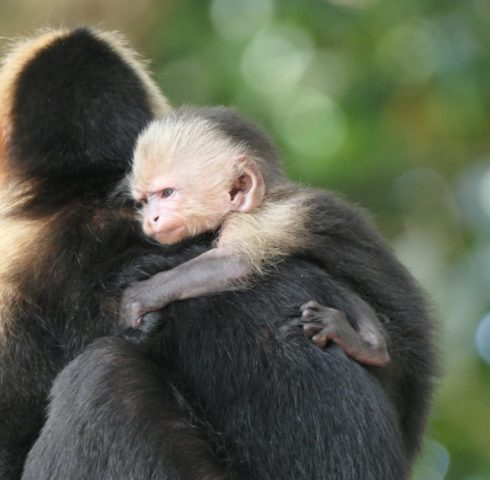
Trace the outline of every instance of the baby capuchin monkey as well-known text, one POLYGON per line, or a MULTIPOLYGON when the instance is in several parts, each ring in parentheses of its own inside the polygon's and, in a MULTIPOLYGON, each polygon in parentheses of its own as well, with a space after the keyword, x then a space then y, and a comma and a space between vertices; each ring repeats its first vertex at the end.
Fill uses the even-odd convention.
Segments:
MULTIPOLYGON (((321 267, 328 269, 327 253, 332 240, 313 227, 312 219, 318 215, 317 206, 327 193, 290 182, 284 175, 280 158, 268 136, 234 110, 222 107, 206 108, 190 108, 186 107, 152 122, 140 136, 135 149, 132 171, 128 178, 131 194, 139 205, 143 232, 162 244, 169 245, 209 231, 218 231, 214 247, 205 253, 171 270, 159 273, 147 280, 131 285, 123 294, 121 313, 124 323, 137 328, 145 314, 162 308, 172 302, 221 292, 249 284, 257 276, 268 272, 282 259, 291 254, 303 254, 315 260, 321 267)), ((353 292, 349 291, 355 310, 355 317, 348 320, 342 312, 311 301, 302 306, 299 321, 306 333, 319 347, 333 341, 358 362, 374 366, 385 366, 389 361, 383 326, 372 308, 353 292)), ((338 262, 348 262, 349 258, 336 258, 338 262)))

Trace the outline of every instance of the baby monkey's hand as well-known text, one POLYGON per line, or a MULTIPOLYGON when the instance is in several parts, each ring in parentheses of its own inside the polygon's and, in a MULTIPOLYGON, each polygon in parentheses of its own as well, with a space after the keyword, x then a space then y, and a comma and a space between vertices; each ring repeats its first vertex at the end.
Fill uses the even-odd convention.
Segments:
POLYGON ((355 330, 348 321, 344 313, 336 309, 324 306, 314 301, 310 301, 300 307, 301 316, 294 319, 281 328, 281 332, 286 334, 293 331, 296 327, 301 327, 306 337, 310 338, 315 345, 321 348, 326 348, 331 342, 339 345, 347 355, 362 364, 379 367, 384 367, 389 363, 390 359, 382 330, 363 327, 363 322, 369 327, 375 324, 372 318, 367 320, 361 316, 355 319, 361 326, 360 331, 355 330))
POLYGON ((132 284, 124 290, 121 301, 120 312, 120 318, 123 325, 132 328, 138 328, 142 325, 143 317, 147 314, 162 309, 170 302, 170 299, 166 299, 162 291, 162 286, 159 287, 159 292, 155 291, 155 283, 152 278, 144 281, 136 282, 132 284))
POLYGON ((134 283, 124 290, 121 301, 120 314, 121 323, 128 327, 137 328, 140 326, 143 316, 148 313, 154 310, 151 307, 147 293, 148 289, 145 281, 134 283))

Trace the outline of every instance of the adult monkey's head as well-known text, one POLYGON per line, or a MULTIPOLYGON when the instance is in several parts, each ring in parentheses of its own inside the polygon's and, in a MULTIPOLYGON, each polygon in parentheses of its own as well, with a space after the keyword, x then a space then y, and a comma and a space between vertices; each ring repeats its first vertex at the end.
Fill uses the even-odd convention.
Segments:
MULTIPOLYGON (((33 291, 25 283, 45 276, 48 270, 57 272, 57 279, 67 267, 61 265, 69 261, 61 253, 68 252, 79 245, 87 245, 95 239, 100 240, 100 232, 117 217, 124 220, 132 211, 115 207, 107 198, 129 168, 135 140, 140 130, 155 117, 169 110, 166 100, 145 70, 145 65, 118 35, 85 28, 71 30, 46 30, 31 38, 15 42, 0 66, 0 125, 2 152, 0 159, 0 283, 0 344, 2 340, 2 321, 12 317, 11 308, 15 308, 24 291, 33 291), (73 237, 78 242, 74 248, 73 237)), ((44 289, 44 280, 37 284, 44 289)))
POLYGON ((5 60, 0 73, 0 116, 3 150, 3 169, 7 176, 12 172, 18 177, 47 181, 54 184, 62 179, 90 177, 96 182, 96 176, 118 179, 128 170, 135 139, 142 128, 153 118, 169 111, 168 103, 146 71, 145 65, 119 35, 86 28, 71 30, 50 30, 41 35, 17 44, 5 60), (75 71, 77 81, 73 81, 75 71))

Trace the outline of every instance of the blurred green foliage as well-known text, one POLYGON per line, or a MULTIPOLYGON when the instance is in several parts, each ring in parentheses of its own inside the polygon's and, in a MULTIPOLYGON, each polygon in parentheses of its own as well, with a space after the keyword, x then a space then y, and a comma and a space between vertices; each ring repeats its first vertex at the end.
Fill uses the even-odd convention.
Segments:
POLYGON ((305 183, 336 189, 368 209, 398 254, 432 296, 435 312, 441 320, 441 350, 445 372, 436 398, 432 429, 413 479, 490 480, 490 178, 490 0, 449 1, 445 0, 222 0, 138 1, 1 0, 0 28, 3 36, 29 32, 47 23, 85 21, 124 31, 150 60, 157 79, 174 106, 183 103, 234 105, 260 122, 280 144, 290 176, 305 183))

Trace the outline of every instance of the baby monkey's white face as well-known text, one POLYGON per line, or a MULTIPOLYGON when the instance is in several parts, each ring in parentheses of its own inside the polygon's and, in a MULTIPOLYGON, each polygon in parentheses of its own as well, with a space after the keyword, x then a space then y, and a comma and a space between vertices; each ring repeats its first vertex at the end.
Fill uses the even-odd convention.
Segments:
POLYGON ((262 175, 255 162, 243 154, 234 153, 227 149, 219 149, 219 143, 210 146, 211 139, 205 144, 206 148, 189 145, 193 137, 198 145, 201 139, 187 135, 186 145, 177 145, 156 134, 151 125, 142 135, 137 143, 130 180, 131 193, 140 206, 142 227, 145 234, 164 244, 173 244, 208 231, 216 229, 230 212, 248 212, 260 205, 264 195, 264 184, 262 175))
POLYGON ((232 210, 234 205, 225 189, 218 190, 210 187, 206 182, 206 177, 202 174, 200 183, 189 182, 183 173, 178 175, 169 171, 167 175, 160 175, 152 180, 146 189, 139 189, 134 192, 134 198, 139 203, 143 232, 163 244, 172 244, 207 231, 217 228, 225 216, 232 210))

